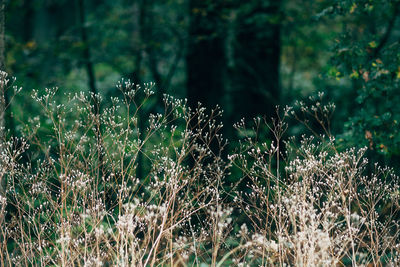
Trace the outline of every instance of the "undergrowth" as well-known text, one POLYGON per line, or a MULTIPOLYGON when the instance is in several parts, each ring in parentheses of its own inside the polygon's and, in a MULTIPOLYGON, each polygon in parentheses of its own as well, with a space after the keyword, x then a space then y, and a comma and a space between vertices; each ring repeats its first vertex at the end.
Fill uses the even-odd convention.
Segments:
POLYGON ((93 106, 101 97, 82 93, 66 95, 68 102, 58 103, 55 98, 57 89, 49 89, 42 95, 35 91, 32 97, 42 107, 40 116, 31 118, 24 126, 20 137, 6 137, 1 141, 0 176, 3 192, 0 198, 0 259, 3 266, 259 266, 399 266, 400 242, 399 237, 399 179, 390 168, 370 164, 364 155, 366 149, 338 149, 328 123, 335 106, 331 104, 323 105, 318 97, 310 107, 300 103, 298 107, 279 110, 273 120, 254 119, 253 127, 243 121, 235 125, 241 138, 235 152, 226 151, 227 141, 221 136, 220 109, 208 111, 200 105, 196 108, 189 108, 185 102, 165 95, 163 112, 145 117, 141 111, 151 97, 153 84, 137 85, 123 80, 117 84, 122 97, 109 99, 112 104, 98 113, 93 106), (298 139, 288 136, 288 117, 312 129, 309 117, 319 124, 324 134, 315 133, 298 139))

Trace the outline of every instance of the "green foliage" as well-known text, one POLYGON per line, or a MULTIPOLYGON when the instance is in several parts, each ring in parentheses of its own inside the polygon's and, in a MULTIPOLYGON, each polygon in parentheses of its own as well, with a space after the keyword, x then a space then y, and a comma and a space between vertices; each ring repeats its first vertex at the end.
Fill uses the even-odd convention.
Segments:
POLYGON ((340 16, 344 30, 336 40, 330 69, 328 75, 338 80, 346 79, 350 82, 350 86, 340 90, 350 90, 352 99, 346 100, 352 102, 353 107, 349 110, 347 122, 341 136, 345 142, 353 145, 369 147, 373 154, 379 155, 387 163, 395 163, 400 155, 400 134, 398 124, 400 113, 400 108, 398 104, 400 100, 400 77, 399 73, 400 57, 400 47, 398 41, 398 33, 395 29, 398 24, 399 6, 399 1, 337 1, 331 7, 333 16, 340 16))

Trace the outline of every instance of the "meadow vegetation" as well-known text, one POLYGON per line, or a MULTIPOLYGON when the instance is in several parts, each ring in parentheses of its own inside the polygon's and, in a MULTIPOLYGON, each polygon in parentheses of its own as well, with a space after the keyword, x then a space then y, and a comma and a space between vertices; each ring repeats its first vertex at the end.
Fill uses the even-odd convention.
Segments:
MULTIPOLYGON (((365 155, 366 149, 338 146, 328 127, 335 105, 324 102, 322 93, 312 99, 309 105, 302 102, 293 107, 277 108, 275 118, 255 118, 252 123, 241 121, 235 124, 240 141, 224 140, 221 109, 208 110, 199 104, 197 108, 190 108, 185 101, 164 95, 164 109, 156 114, 145 115, 146 102, 151 101, 153 84, 137 85, 125 79, 116 85, 122 96, 110 98, 109 106, 98 109, 92 105, 101 102, 101 96, 79 93, 65 95, 68 101, 61 103, 57 100, 57 88, 32 93, 32 97, 41 107, 41 115, 24 122, 21 137, 5 136, 1 143, 0 172, 3 192, 0 198, 0 266, 370 266, 400 266, 399 208, 400 182, 393 169, 369 162, 365 155), (301 123, 311 130, 310 134, 296 138, 289 135, 287 129, 301 123), (238 142, 234 151, 227 148, 231 142, 238 142), (141 120, 146 120, 148 126, 141 128, 141 120)), ((8 77, 2 74, 4 84, 8 77)))

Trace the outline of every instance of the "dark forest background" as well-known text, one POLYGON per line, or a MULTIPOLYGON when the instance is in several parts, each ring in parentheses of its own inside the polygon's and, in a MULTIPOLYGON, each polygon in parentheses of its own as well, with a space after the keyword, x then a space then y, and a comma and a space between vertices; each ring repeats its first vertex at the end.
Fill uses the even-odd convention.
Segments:
MULTIPOLYGON (((195 106, 200 101, 206 107, 221 106, 224 111, 225 135, 231 138, 236 135, 231 125, 244 117, 248 119, 257 116, 273 117, 276 105, 293 105, 296 100, 305 102, 318 91, 323 91, 327 100, 335 103, 337 108, 331 120, 333 133, 339 146, 368 146, 370 157, 386 164, 399 165, 400 147, 399 123, 400 119, 400 23, 399 14, 400 2, 396 0, 145 0, 5 0, 5 39, 4 69, 18 80, 13 84, 24 88, 8 106, 6 116, 6 128, 10 134, 19 135, 24 123, 38 114, 38 107, 31 98, 32 89, 40 90, 57 86, 62 93, 85 91, 101 94, 104 98, 99 107, 107 106, 109 97, 120 94, 114 84, 122 78, 130 79, 136 83, 156 82, 156 95, 144 110, 149 113, 162 108, 161 99, 165 93, 181 98, 187 98, 189 105, 195 106)), ((299 134, 305 131, 300 125, 290 130, 292 134, 299 134)), ((6 101, 10 102, 13 90, 7 90, 6 101)), ((64 94, 59 94, 61 102, 64 94)))

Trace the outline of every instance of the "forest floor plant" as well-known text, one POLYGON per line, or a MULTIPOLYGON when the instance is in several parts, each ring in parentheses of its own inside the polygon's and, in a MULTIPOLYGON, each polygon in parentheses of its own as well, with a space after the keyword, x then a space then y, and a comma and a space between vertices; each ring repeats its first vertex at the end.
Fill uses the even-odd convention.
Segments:
POLYGON ((139 112, 151 97, 153 84, 138 85, 123 80, 116 85, 122 95, 111 99, 111 105, 98 114, 94 112, 92 99, 101 97, 82 93, 67 95, 67 103, 56 103, 56 89, 47 89, 44 95, 34 92, 33 97, 42 107, 42 115, 33 118, 25 125, 22 137, 7 137, 2 143, 0 176, 6 185, 5 195, 0 196, 0 212, 4 222, 0 227, 0 266, 316 266, 399 266, 400 240, 399 229, 399 179, 392 170, 374 165, 374 170, 369 169, 364 149, 338 149, 326 123, 330 118, 334 105, 324 105, 318 100, 308 107, 301 103, 298 109, 287 108, 269 124, 256 118, 253 130, 247 129, 244 120, 235 125, 243 137, 236 152, 226 157, 224 150, 227 142, 220 134, 223 125, 218 122, 221 113, 218 108, 209 112, 200 105, 195 109, 189 108, 184 101, 165 96, 163 113, 140 117, 139 112), (288 116, 297 119, 312 129, 309 118, 313 118, 325 131, 325 135, 315 133, 298 141, 285 135, 288 116), (139 120, 148 119, 146 130, 139 129, 139 120), (143 177, 136 177, 139 163, 145 171, 143 177), (270 135, 261 136, 263 125, 269 128, 270 135), (241 173, 232 183, 231 172, 241 173))

